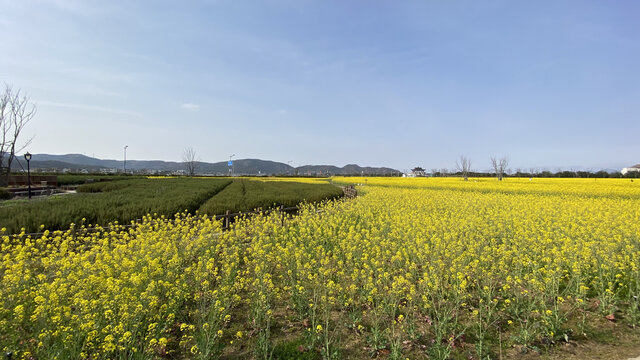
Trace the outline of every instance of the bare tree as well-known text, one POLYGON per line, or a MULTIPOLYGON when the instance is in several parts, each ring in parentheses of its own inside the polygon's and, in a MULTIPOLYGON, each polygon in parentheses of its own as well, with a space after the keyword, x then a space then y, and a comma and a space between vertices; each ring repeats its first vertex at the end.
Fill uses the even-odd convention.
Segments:
POLYGON ((471 167, 471 160, 463 155, 461 155, 459 159, 459 160, 456 161, 456 166, 458 170, 462 173, 462 177, 463 177, 465 181, 468 181, 468 175, 470 171, 471 167))
POLYGON ((491 159, 492 166, 496 175, 500 181, 502 180, 506 171, 508 164, 508 159, 505 157, 498 159, 492 156, 491 159))
POLYGON ((25 149, 31 143, 32 137, 19 145, 18 140, 23 129, 27 124, 36 114, 36 109, 35 105, 31 104, 28 96, 21 94, 20 90, 14 91, 10 86, 5 84, 5 88, 2 94, 0 94, 0 185, 6 185, 11 171, 11 166, 13 161, 18 153, 25 149))
POLYGON ((198 167, 198 163, 200 160, 195 150, 191 147, 186 147, 183 152, 182 159, 185 165, 187 172, 189 176, 194 176, 198 167))

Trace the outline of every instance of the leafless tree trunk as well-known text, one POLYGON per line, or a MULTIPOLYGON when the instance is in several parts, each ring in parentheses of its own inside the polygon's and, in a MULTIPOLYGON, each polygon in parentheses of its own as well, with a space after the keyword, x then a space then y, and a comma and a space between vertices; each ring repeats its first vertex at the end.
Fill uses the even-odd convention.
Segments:
POLYGON ((456 165, 457 169, 461 172, 463 177, 465 181, 468 181, 468 175, 470 171, 471 167, 471 160, 463 155, 461 155, 459 159, 459 160, 456 161, 456 165))
POLYGON ((20 90, 15 91, 9 86, 5 84, 5 88, 0 97, 0 186, 7 186, 11 169, 11 165, 16 156, 16 154, 25 149, 31 142, 32 138, 29 139, 22 144, 18 144, 18 139, 23 129, 27 124, 36 114, 36 109, 35 105, 31 104, 28 96, 21 94, 20 90))
POLYGON ((194 176, 198 167, 198 163, 200 160, 195 150, 191 147, 184 148, 182 159, 185 165, 187 172, 189 176, 194 176))
POLYGON ((505 157, 498 159, 494 157, 491 157, 491 160, 492 166, 496 175, 500 181, 502 180, 506 171, 508 164, 508 159, 505 157))

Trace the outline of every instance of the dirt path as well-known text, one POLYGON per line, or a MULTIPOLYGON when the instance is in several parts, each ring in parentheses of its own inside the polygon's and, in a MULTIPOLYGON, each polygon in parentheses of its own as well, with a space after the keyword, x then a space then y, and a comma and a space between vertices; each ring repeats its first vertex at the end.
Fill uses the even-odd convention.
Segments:
MULTIPOLYGON (((640 360, 640 331, 637 329, 626 329, 626 331, 620 331, 623 329, 617 329, 614 340, 613 338, 605 343, 594 341, 581 341, 559 345, 540 355, 536 353, 532 353, 513 357, 516 358, 530 360, 536 359, 543 360, 558 360, 562 359, 575 360, 640 360)), ((508 354, 512 356, 517 354, 508 354)))

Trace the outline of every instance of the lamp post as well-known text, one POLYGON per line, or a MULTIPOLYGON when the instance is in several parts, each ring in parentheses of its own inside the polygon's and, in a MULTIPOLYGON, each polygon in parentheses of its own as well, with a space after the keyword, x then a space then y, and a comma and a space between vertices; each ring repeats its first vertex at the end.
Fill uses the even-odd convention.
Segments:
POLYGON ((234 157, 237 155, 233 154, 229 156, 229 160, 228 164, 229 166, 229 170, 230 176, 233 176, 233 166, 232 157, 234 157))
POLYGON ((30 200, 32 196, 31 189, 30 170, 30 161, 32 157, 32 153, 31 155, 28 151, 24 156, 24 157, 27 162, 28 170, 28 196, 30 200))
POLYGON ((125 175, 126 173, 126 151, 128 147, 128 145, 125 145, 124 148, 124 156, 123 171, 125 175))

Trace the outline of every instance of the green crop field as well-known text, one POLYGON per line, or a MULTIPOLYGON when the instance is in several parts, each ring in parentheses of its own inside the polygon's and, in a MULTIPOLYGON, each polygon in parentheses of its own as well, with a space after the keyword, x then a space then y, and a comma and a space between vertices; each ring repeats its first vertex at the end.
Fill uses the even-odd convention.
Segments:
POLYGON ((146 178, 143 176, 121 175, 87 174, 64 174, 60 175, 56 174, 57 178, 57 182, 58 186, 69 185, 79 185, 94 181, 96 182, 103 181, 125 180, 138 179, 146 178))
POLYGON ((30 200, 16 200, 0 201, 0 228, 6 228, 6 234, 20 233, 23 228, 28 233, 37 232, 42 229, 55 230, 69 229, 71 223, 87 225, 92 224, 104 225, 111 222, 128 223, 149 214, 172 216, 179 212, 186 211, 193 214, 198 210, 209 215, 223 214, 227 210, 234 212, 252 210, 259 207, 267 208, 274 205, 294 206, 303 201, 311 202, 338 197, 342 194, 340 188, 327 184, 301 183, 293 181, 265 181, 246 179, 212 178, 159 178, 145 179, 136 178, 120 181, 99 182, 82 185, 77 189, 78 193, 30 200))
POLYGON ((328 199, 334 199, 342 196, 342 191, 339 187, 326 183, 322 184, 316 183, 307 183, 291 181, 259 181, 247 179, 238 179, 219 193, 210 199, 200 207, 200 212, 207 214, 222 214, 227 210, 245 212, 260 208, 266 209, 270 207, 282 205, 286 207, 295 206, 301 202, 315 202, 328 199))
POLYGON ((56 196, 28 201, 18 201, 12 200, 12 204, 0 207, 0 227, 6 228, 8 233, 19 233, 22 227, 27 232, 37 232, 41 225, 50 230, 67 229, 70 223, 80 223, 84 217, 84 224, 104 224, 114 221, 125 223, 151 213, 162 215, 171 215, 184 210, 194 212, 207 200, 228 185, 231 181, 227 179, 135 179, 82 185, 78 190, 78 194, 56 196))

